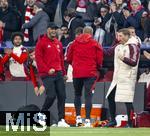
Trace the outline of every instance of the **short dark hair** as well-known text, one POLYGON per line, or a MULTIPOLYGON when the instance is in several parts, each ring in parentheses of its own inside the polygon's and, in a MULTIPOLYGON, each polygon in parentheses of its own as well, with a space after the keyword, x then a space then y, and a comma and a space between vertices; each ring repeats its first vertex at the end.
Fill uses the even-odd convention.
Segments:
POLYGON ((48 28, 57 29, 58 28, 54 22, 49 22, 47 28, 48 30, 48 28))
POLYGON ((131 9, 127 6, 123 7, 123 10, 129 10, 127 11, 131 12, 131 9))
POLYGON ((83 27, 77 27, 75 30, 75 35, 78 35, 83 33, 83 27))
POLYGON ((130 32, 129 32, 128 28, 125 28, 118 30, 118 33, 124 33, 122 34, 126 35, 130 36, 130 32))
POLYGON ((71 8, 70 8, 64 12, 64 16, 70 16, 68 17, 72 18, 76 16, 76 12, 75 9, 71 8))
POLYGON ((65 24, 63 24, 62 23, 61 28, 64 27, 68 28, 69 27, 65 24))
POLYGON ((23 33, 19 32, 14 32, 13 34, 12 32, 11 38, 12 44, 13 42, 15 37, 18 36, 22 39, 22 42, 24 42, 24 37, 23 33))
POLYGON ((104 8, 109 11, 109 9, 110 9, 108 5, 104 5, 100 6, 98 11, 99 11, 103 8, 104 8))

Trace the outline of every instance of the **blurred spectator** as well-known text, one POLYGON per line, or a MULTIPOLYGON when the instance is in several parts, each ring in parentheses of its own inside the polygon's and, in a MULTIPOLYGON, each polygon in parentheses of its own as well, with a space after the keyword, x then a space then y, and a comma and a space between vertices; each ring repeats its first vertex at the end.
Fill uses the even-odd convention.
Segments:
POLYGON ((145 20, 144 25, 144 30, 145 34, 144 37, 145 35, 144 43, 148 43, 150 46, 150 28, 149 30, 150 26, 150 17, 149 17, 145 20))
MULTIPOLYGON (((33 6, 36 1, 37 0, 28 0, 24 1, 26 2, 26 7, 24 15, 24 21, 22 22, 29 23, 31 19, 32 19, 35 14, 33 12, 33 6)), ((24 32, 24 45, 27 46, 32 46, 34 42, 33 41, 33 32, 32 28, 28 29, 25 29, 24 32)))
POLYGON ((25 6, 25 0, 8 0, 10 5, 21 13, 22 16, 24 14, 25 6))
POLYGON ((147 88, 150 83, 150 68, 146 68, 144 72, 144 73, 141 74, 139 79, 138 82, 143 82, 147 83, 147 88))
POLYGON ((66 48, 70 41, 69 40, 68 27, 64 25, 62 25, 61 28, 61 35, 60 40, 63 46, 63 47, 64 52, 66 48))
POLYGON ((86 14, 87 18, 84 17, 86 16, 83 16, 83 19, 86 25, 91 25, 94 20, 95 16, 96 18, 98 13, 97 5, 95 1, 96 0, 89 0, 87 4, 87 8, 86 12, 87 16, 86 14))
POLYGON ((34 45, 35 45, 37 40, 39 36, 44 34, 46 33, 48 24, 50 20, 49 21, 49 17, 45 11, 43 11, 44 6, 43 3, 39 2, 35 2, 34 6, 33 7, 33 13, 35 13, 35 16, 27 23, 23 24, 22 28, 24 29, 28 29, 33 28, 33 33, 34 45))
POLYGON ((52 15, 51 13, 51 15, 53 19, 52 19, 59 28, 62 24, 62 17, 63 19, 62 14, 62 10, 61 9, 63 0, 50 0, 51 5, 50 3, 51 8, 47 10, 51 10, 52 15))
POLYGON ((116 5, 117 9, 117 10, 120 14, 122 12, 123 8, 127 6, 127 3, 125 3, 125 0, 115 0, 116 5))
POLYGON ((105 33, 105 32, 100 26, 101 21, 102 22, 101 18, 95 18, 94 24, 96 28, 95 34, 94 35, 94 39, 98 42, 99 42, 100 45, 102 45, 104 39, 105 33))
POLYGON ((0 55, 0 81, 4 81, 5 79, 4 68, 3 63, 4 65, 4 60, 1 54, 0 55))
POLYGON ((133 27, 128 27, 128 29, 130 33, 130 35, 136 38, 137 42, 138 45, 138 42, 141 46, 141 42, 142 43, 140 38, 136 35, 135 30, 135 28, 133 27))
POLYGON ((132 11, 133 12, 129 12, 129 9, 127 12, 127 9, 124 13, 125 18, 124 27, 126 27, 126 28, 130 26, 133 26, 135 28, 137 36, 139 36, 142 41, 144 40, 144 31, 142 27, 141 20, 141 19, 144 15, 143 12, 144 14, 144 9, 142 5, 141 6, 141 1, 139 0, 131 0, 130 3, 132 11))
POLYGON ((37 68, 37 65, 35 59, 35 51, 36 50, 32 49, 28 51, 29 53, 29 61, 32 61, 32 65, 37 68))
MULTIPOLYGON (((56 4, 55 14, 54 14, 54 22, 55 22, 55 24, 59 27, 61 27, 61 25, 63 24, 63 15, 65 15, 63 14, 66 9, 66 8, 63 7, 64 6, 64 0, 55 0, 55 4, 57 2, 57 4, 56 4), (63 8, 62 7, 63 7, 63 8)), ((68 6, 66 5, 66 7, 68 6)))
POLYGON ((60 27, 56 26, 56 36, 59 41, 60 41, 61 35, 62 37, 62 32, 60 27))
POLYGON ((150 53, 146 51, 143 52, 145 57, 150 60, 150 53))
MULTIPOLYGON (((31 79, 34 86, 35 91, 38 86, 34 72, 34 70, 32 64, 31 58, 28 61, 28 53, 26 48, 22 45, 23 41, 23 34, 19 32, 17 32, 12 34, 12 38, 11 39, 14 46, 12 50, 10 48, 7 52, 3 58, 1 62, 1 63, 0 67, 4 65, 8 60, 9 62, 9 68, 12 80, 27 80, 31 79)), ((41 90, 38 90, 39 91, 41 92, 41 90)), ((43 87, 40 88, 43 89, 43 87)), ((31 53, 30 56, 31 57, 31 53)))
POLYGON ((145 18, 144 23, 144 41, 145 43, 149 43, 150 46, 150 0, 148 3, 148 11, 147 9, 148 14, 145 18))
POLYGON ((101 7, 98 14, 99 14, 102 19, 102 22, 104 18, 109 12, 109 7, 106 5, 105 5, 101 7))
POLYGON ((110 10, 108 14, 106 14, 103 20, 102 27, 105 31, 106 32, 105 35, 103 43, 103 45, 108 46, 112 45, 112 44, 114 40, 116 31, 121 28, 123 27, 123 21, 124 23, 122 13, 120 13, 117 11, 117 7, 115 3, 112 2, 110 6, 110 10))
POLYGON ((0 46, 2 44, 3 40, 3 29, 4 28, 0 27, 0 46))
POLYGON ((45 88, 42 81, 41 80, 39 76, 38 79, 40 81, 37 81, 35 74, 35 72, 38 76, 37 71, 37 65, 35 59, 35 53, 34 49, 31 49, 29 52, 29 56, 27 62, 29 63, 27 64, 29 69, 30 75, 30 77, 34 86, 34 91, 37 96, 40 94, 41 95, 45 90, 45 88))
POLYGON ((94 23, 95 32, 94 37, 96 41, 98 41, 102 46, 104 38, 105 34, 104 28, 102 28, 102 24, 105 17, 108 13, 108 7, 106 6, 101 6, 101 8, 100 8, 98 13, 98 17, 95 18, 94 23))
POLYGON ((113 56, 114 57, 115 52, 115 48, 118 46, 121 39, 118 33, 118 31, 115 36, 115 39, 111 47, 106 49, 104 49, 104 56, 108 57, 112 57, 113 56))
MULTIPOLYGON (((122 11, 125 19, 127 19, 127 18, 131 13, 131 9, 127 6, 125 7, 124 7, 122 11)), ((124 19, 124 21, 125 21, 125 20, 124 19)))
POLYGON ((20 26, 18 18, 17 11, 16 11, 12 8, 9 6, 8 1, 9 0, 1 0, 0 3, 0 23, 1 35, 1 39, 3 39, 3 43, 2 41, 1 46, 6 47, 12 48, 11 47, 13 46, 11 40, 10 41, 11 37, 12 32, 19 31, 20 27, 18 26, 20 26), (3 31, 3 35, 2 33, 3 31))
POLYGON ((94 21, 97 21, 93 23, 95 24, 93 25, 100 25, 102 28, 102 25, 105 19, 109 13, 109 7, 106 5, 105 5, 101 6, 101 7, 98 11, 98 18, 96 17, 94 21))
POLYGON ((19 28, 21 29, 22 24, 24 21, 23 22, 23 17, 25 10, 25 0, 8 0, 9 5, 16 13, 18 18, 19 24, 19 28))
POLYGON ((74 9, 78 12, 82 13, 86 13, 86 2, 87 4, 88 0, 70 0, 69 4, 68 5, 67 9, 73 8, 74 9))
POLYGON ((105 5, 109 6, 108 5, 108 4, 107 0, 96 0, 96 2, 98 10, 100 10, 101 7, 105 5))
POLYGON ((91 25, 94 20, 94 17, 98 16, 97 15, 98 10, 97 9, 97 5, 95 1, 96 0, 71 0, 67 7, 68 9, 71 8, 75 9, 78 15, 82 16, 83 19, 86 25, 91 25))
POLYGON ((67 6, 70 0, 39 0, 44 3, 45 7, 44 10, 48 15, 50 17, 50 21, 52 22, 56 22, 54 23, 58 24, 56 25, 60 27, 63 23, 64 25, 64 17, 63 19, 64 14, 65 10, 66 12, 67 6))
POLYGON ((63 0, 61 10, 63 23, 64 25, 66 22, 64 19, 64 14, 67 9, 68 3, 69 5, 70 0, 63 0))
POLYGON ((26 75, 26 70, 23 63, 26 62, 27 58, 28 58, 27 49, 23 47, 22 42, 23 44, 23 35, 21 33, 15 32, 17 33, 13 33, 11 40, 12 39, 13 46, 14 45, 12 50, 7 51, 7 54, 5 56, 6 60, 9 61, 9 68, 12 78, 19 77, 23 78, 24 77, 25 79, 26 75))
POLYGON ((75 37, 75 31, 77 27, 84 27, 85 26, 81 16, 76 15, 76 11, 73 9, 67 9, 69 10, 65 11, 64 16, 65 21, 68 22, 69 35, 70 41, 73 41, 75 37))
POLYGON ((52 0, 41 0, 41 1, 44 5, 44 9, 43 10, 47 13, 49 17, 51 22, 55 21, 54 20, 54 17, 56 8, 53 3, 55 2, 52 0))
POLYGON ((142 4, 144 7, 145 8, 147 9, 147 6, 149 2, 149 0, 140 0, 142 4))

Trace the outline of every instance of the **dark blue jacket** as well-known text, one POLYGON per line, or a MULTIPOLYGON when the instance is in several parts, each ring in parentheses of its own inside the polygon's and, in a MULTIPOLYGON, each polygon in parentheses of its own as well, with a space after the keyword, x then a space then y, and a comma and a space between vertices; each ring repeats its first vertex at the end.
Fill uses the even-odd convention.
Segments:
POLYGON ((12 39, 11 38, 12 31, 13 32, 19 31, 19 27, 20 27, 18 16, 16 11, 15 11, 11 8, 9 7, 7 10, 3 11, 0 9, 0 19, 4 24, 5 22, 4 34, 4 38, 3 36, 4 41, 12 39))
POLYGON ((141 18, 144 11, 144 9, 142 9, 142 10, 138 12, 134 15, 129 16, 125 21, 124 23, 124 27, 127 27, 125 28, 132 26, 135 28, 137 36, 138 36, 142 39, 140 40, 144 40, 144 31, 141 24, 141 18))

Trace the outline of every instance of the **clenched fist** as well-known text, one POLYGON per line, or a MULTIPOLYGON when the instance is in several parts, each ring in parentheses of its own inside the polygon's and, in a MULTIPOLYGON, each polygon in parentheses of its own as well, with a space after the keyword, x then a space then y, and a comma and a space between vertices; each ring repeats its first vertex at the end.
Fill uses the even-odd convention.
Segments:
POLYGON ((53 75, 55 73, 55 69, 51 68, 48 73, 50 74, 48 75, 53 75))

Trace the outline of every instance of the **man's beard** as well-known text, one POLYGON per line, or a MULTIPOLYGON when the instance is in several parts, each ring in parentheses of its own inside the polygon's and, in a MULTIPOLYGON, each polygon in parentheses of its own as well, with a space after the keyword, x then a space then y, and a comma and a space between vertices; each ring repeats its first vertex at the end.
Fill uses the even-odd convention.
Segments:
POLYGON ((19 46, 23 43, 19 43, 21 44, 14 44, 14 46, 18 47, 19 46))
POLYGON ((47 36, 51 39, 57 38, 56 37, 56 33, 55 35, 51 34, 50 34, 47 36))

